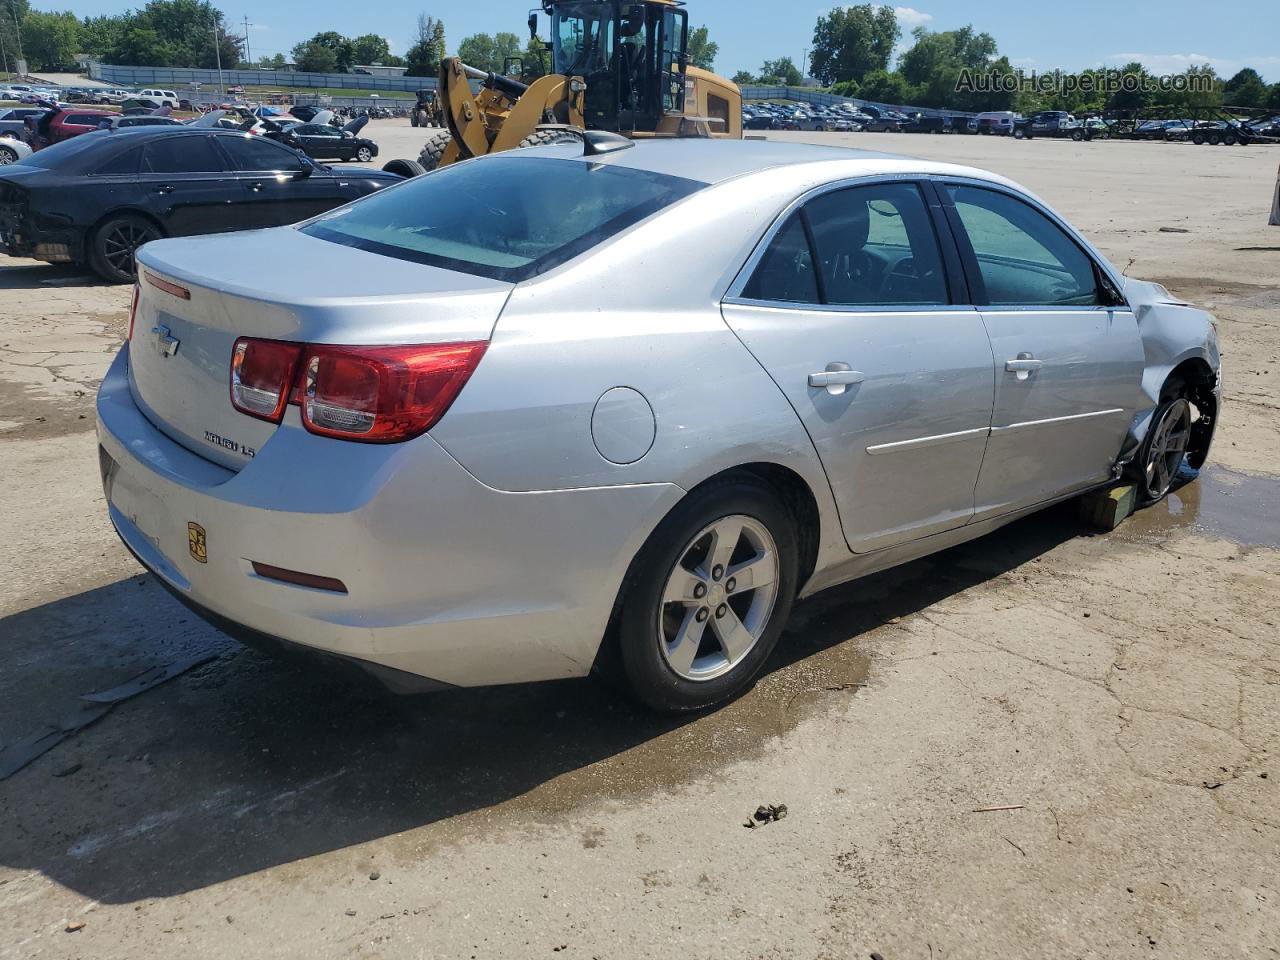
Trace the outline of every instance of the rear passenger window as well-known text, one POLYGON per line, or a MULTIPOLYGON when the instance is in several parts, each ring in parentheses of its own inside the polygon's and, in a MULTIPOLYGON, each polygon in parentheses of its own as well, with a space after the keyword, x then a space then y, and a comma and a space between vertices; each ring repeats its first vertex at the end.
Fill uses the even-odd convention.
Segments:
POLYGON ((1004 193, 975 187, 948 185, 947 190, 974 251, 989 305, 1063 306, 1092 306, 1101 303, 1092 261, 1064 231, 1034 207, 1004 193))
POLYGON ((906 182, 856 187, 825 194, 812 200, 805 208, 813 236, 822 289, 828 304, 866 306, 920 305, 944 305, 949 303, 947 284, 937 237, 926 204, 917 186, 906 182))
POLYGON ((816 304, 820 302, 815 272, 809 245, 800 213, 792 215, 785 226, 776 234, 743 292, 745 298, 758 300, 816 304))
POLYGON ((95 171, 95 175, 132 175, 137 173, 142 150, 139 148, 134 148, 125 151, 104 163, 95 171))
POLYGON ((195 173, 222 172, 223 164, 207 136, 168 136, 151 141, 146 147, 146 169, 154 173, 195 173))

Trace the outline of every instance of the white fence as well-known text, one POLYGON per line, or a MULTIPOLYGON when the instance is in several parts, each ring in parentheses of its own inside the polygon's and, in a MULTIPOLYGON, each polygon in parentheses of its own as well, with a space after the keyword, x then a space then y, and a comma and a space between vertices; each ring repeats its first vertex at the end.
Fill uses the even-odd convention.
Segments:
POLYGON ((235 69, 213 70, 181 68, 128 66, 89 62, 89 76, 93 79, 129 87, 174 89, 178 87, 189 88, 199 84, 201 89, 217 89, 220 83, 224 86, 245 85, 276 87, 304 87, 338 89, 352 89, 412 93, 420 89, 434 89, 438 83, 435 78, 411 77, 384 77, 347 73, 310 73, 282 70, 251 70, 235 69))

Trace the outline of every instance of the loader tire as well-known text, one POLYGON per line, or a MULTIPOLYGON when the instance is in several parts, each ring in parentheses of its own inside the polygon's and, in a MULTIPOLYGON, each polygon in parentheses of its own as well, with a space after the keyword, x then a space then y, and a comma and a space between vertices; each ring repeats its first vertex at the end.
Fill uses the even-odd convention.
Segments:
POLYGON ((418 162, 427 173, 438 167, 445 151, 452 142, 452 134, 447 130, 442 130, 432 135, 426 142, 421 152, 418 162))
POLYGON ((519 142, 517 148, 523 148, 543 146, 558 144, 582 144, 582 138, 577 134, 564 130, 539 130, 529 135, 519 142))

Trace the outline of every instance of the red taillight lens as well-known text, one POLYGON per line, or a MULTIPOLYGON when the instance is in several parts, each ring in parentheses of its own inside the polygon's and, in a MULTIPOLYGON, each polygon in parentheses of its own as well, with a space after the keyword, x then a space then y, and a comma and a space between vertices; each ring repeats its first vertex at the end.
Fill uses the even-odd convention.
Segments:
POLYGON ((353 440, 382 443, 403 441, 419 435, 432 427, 445 413, 478 364, 488 343, 484 342, 377 347, 313 346, 306 349, 301 368, 301 400, 303 424, 313 433, 353 440))
POLYGON ((239 411, 264 420, 279 422, 289 399, 299 358, 303 350, 303 344, 240 337, 234 345, 231 370, 231 397, 233 405, 239 411))
POLYGON ((132 295, 128 327, 127 341, 131 341, 140 297, 140 285, 136 282, 133 290, 132 295))

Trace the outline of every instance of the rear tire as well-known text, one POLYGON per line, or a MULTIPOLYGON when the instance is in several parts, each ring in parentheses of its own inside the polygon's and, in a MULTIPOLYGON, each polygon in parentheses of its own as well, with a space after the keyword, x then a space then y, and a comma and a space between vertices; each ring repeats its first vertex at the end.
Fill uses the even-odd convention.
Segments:
POLYGON ((453 140, 452 135, 448 130, 442 130, 432 135, 426 142, 421 152, 418 162, 425 172, 430 172, 439 166, 445 152, 453 140))
POLYGON ((362 146, 355 152, 355 159, 359 162, 365 163, 370 162, 373 158, 372 151, 367 147, 362 146))
POLYGON ((417 161, 402 159, 393 159, 382 166, 383 171, 399 175, 407 179, 422 175, 427 171, 417 161))
POLYGON ((527 136, 519 142, 516 149, 561 144, 582 144, 582 137, 570 131, 559 129, 553 130, 539 130, 527 136))
POLYGON ((686 497, 658 526, 634 560, 624 587, 614 631, 625 679, 633 695, 658 712, 679 713, 707 708, 735 697, 751 685, 768 659, 789 617, 797 588, 798 566, 797 532, 794 517, 765 483, 745 474, 710 482, 686 497))
POLYGON ((16 150, 0 141, 0 165, 9 165, 17 163, 19 159, 18 153, 16 150))
POLYGON ((1079 130, 1074 130, 1071 135, 1071 139, 1074 141, 1079 142, 1084 140, 1084 135, 1083 131, 1079 130))
POLYGON ((113 283, 133 283, 136 278, 135 254, 137 249, 145 243, 163 236, 163 232, 155 222, 134 214, 124 214, 110 218, 95 229, 88 241, 88 259, 90 267, 102 278, 113 283))

